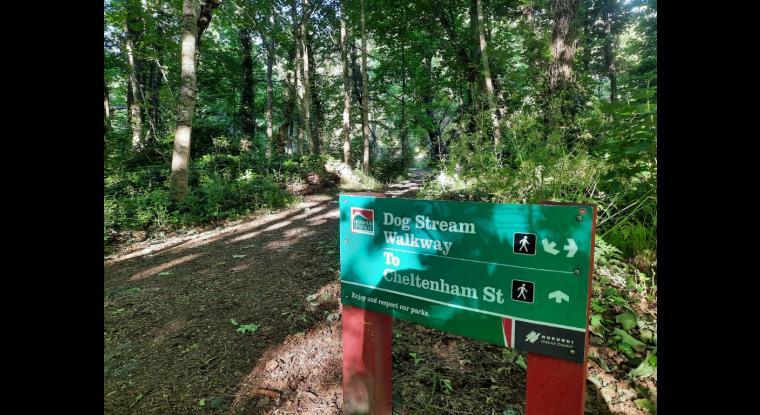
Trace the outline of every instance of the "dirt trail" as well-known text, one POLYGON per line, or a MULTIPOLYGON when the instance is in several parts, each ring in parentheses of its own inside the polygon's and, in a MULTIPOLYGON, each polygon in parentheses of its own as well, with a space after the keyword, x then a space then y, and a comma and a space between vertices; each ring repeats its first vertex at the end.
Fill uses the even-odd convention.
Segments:
MULTIPOLYGON (((339 263, 337 194, 308 196, 297 206, 250 219, 221 229, 165 240, 158 243, 136 245, 104 260, 104 406, 106 414, 221 413, 267 414, 341 414, 341 331, 339 307, 339 263)), ((517 356, 510 350, 448 334, 400 321, 394 321, 393 378, 394 401, 402 414, 476 413, 523 414, 525 372, 514 362, 517 356)), ((429 172, 413 169, 407 181, 388 186, 385 193, 391 197, 414 197, 429 172)))
MULTIPOLYGON (((225 412, 233 405, 250 401, 246 385, 265 351, 294 341, 289 336, 301 333, 314 337, 318 331, 338 329, 339 269, 337 194, 308 196, 297 206, 268 214, 221 229, 134 246, 104 260, 104 341, 105 413, 192 413, 203 411, 225 412), (257 330, 251 333, 238 333, 231 319, 242 325, 255 323, 257 330)), ((415 171, 409 181, 388 188, 394 195, 413 196, 423 177, 423 172, 415 171)), ((335 395, 331 403, 336 410, 340 401, 340 373, 333 373, 332 379, 325 379, 319 395, 335 395)), ((262 412, 288 392, 283 389, 255 401, 262 412)), ((321 359, 328 366, 340 361, 340 350, 321 347, 327 352, 321 359)), ((292 367, 286 375, 309 377, 292 367)), ((310 372, 317 359, 304 365, 310 372)), ((268 371, 283 365, 269 363, 268 371)))

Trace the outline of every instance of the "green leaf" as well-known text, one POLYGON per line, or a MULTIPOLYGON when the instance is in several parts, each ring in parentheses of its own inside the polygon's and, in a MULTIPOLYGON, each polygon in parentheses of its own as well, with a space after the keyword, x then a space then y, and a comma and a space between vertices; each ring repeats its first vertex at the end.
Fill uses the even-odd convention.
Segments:
POLYGON ((236 320, 232 319, 230 319, 231 324, 235 326, 238 326, 239 324, 236 320))
POLYGON ((656 369, 650 364, 650 360, 652 356, 650 351, 648 353, 647 358, 643 360, 641 364, 637 368, 633 369, 629 372, 629 377, 643 378, 648 377, 656 373, 656 369))
POLYGON ((600 356, 596 355, 590 355, 589 358, 595 362, 606 372, 610 372, 610 369, 605 360, 605 359, 600 356))
POLYGON ((255 324, 247 324, 245 325, 240 325, 236 331, 244 334, 250 332, 254 332, 258 330, 259 326, 255 324))
POLYGON ((604 328, 601 323, 602 321, 602 316, 600 315, 592 315, 591 318, 590 327, 590 331, 594 334, 603 338, 604 338, 604 328))
POLYGON ((637 323, 636 315, 630 311, 623 312, 625 313, 617 315, 615 321, 622 324, 624 330, 629 330, 634 327, 636 327, 637 323))
POLYGON ((527 365, 523 356, 524 355, 518 355, 517 359, 516 360, 516 364, 525 370, 527 370, 527 365))
POLYGON ((591 318, 591 323, 590 323, 592 328, 598 327, 600 325, 602 318, 602 316, 600 315, 592 315, 591 318))
POLYGON ((657 406, 651 400, 647 399, 638 399, 634 401, 634 402, 638 408, 645 410, 650 413, 656 414, 657 412, 657 406))
POLYGON ((626 148, 625 153, 625 154, 629 155, 631 154, 635 154, 648 150, 653 146, 653 142, 641 142, 626 148))
POLYGON ((221 407, 224 403, 224 397, 215 397, 209 404, 209 408, 212 409, 217 409, 221 407))
POLYGON ((638 350, 642 349, 646 347, 646 345, 640 341, 634 338, 626 332, 618 328, 614 328, 614 334, 621 337, 623 343, 632 347, 638 350))
POLYGON ((247 255, 243 255, 237 254, 239 255, 233 255, 233 258, 243 258, 247 255))
POLYGON ((199 402, 199 406, 202 407, 204 407, 206 403, 205 400, 206 399, 201 399, 199 402))
POLYGON ((162 276, 171 275, 173 271, 165 271, 158 273, 158 276, 162 276))
POLYGON ((651 354, 651 356, 647 359, 649 363, 652 367, 656 368, 657 364, 657 358, 656 354, 651 354))

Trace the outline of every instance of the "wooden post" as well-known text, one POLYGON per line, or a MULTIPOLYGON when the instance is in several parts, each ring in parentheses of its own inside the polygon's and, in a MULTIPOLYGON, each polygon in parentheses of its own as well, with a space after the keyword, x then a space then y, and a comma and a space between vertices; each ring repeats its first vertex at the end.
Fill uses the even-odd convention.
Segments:
MULTIPOLYGON (((343 382, 343 412, 349 415, 359 414, 388 415, 392 414, 391 392, 392 358, 391 350, 392 344, 392 316, 348 305, 342 305, 343 382)), ((381 193, 350 193, 350 195, 386 197, 381 193)))
POLYGON ((532 353, 528 353, 526 397, 526 415, 583 415, 585 404, 585 390, 587 361, 581 364, 556 358, 532 353))
MULTIPOLYGON (((528 353, 526 396, 526 415, 583 415, 585 411, 585 392, 587 373, 589 332, 587 323, 585 341, 584 360, 581 364, 538 354, 528 353)), ((587 314, 592 290, 595 238, 595 229, 597 217, 597 208, 593 205, 592 212, 592 228, 590 262, 588 280, 587 314)), ((576 205, 572 203, 541 202, 541 204, 576 205)), ((579 214, 586 214, 589 212, 579 212, 579 214)))

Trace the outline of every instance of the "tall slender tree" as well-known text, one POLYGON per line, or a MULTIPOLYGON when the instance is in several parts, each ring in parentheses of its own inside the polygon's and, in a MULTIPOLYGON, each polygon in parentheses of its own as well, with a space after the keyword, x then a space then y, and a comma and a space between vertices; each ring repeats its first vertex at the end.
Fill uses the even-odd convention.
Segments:
MULTIPOLYGON (((273 85, 272 74, 273 62, 275 58, 274 54, 275 50, 274 37, 275 30, 274 9, 273 4, 269 8, 269 40, 266 44, 266 63, 267 67, 266 71, 267 85, 266 118, 267 157, 271 157, 271 150, 273 147, 273 121, 272 116, 273 94, 273 85)), ((262 34, 262 40, 265 39, 263 32, 262 34)))
POLYGON ((305 141, 310 143, 312 156, 318 154, 319 149, 317 144, 312 141, 311 118, 311 89, 309 65, 309 55, 308 28, 307 24, 310 16, 308 0, 301 0, 302 14, 300 18, 300 27, 299 31, 300 41, 300 47, 302 51, 303 77, 303 89, 302 100, 304 120, 305 141))
POLYGON ((199 13, 195 0, 183 0, 183 10, 181 52, 181 70, 179 100, 177 108, 177 121, 172 158, 170 180, 170 194, 173 201, 180 203, 186 199, 188 190, 189 167, 193 116, 197 96, 196 67, 200 44, 200 36, 210 24, 213 9, 220 5, 222 1, 206 0, 199 13))
POLYGON ((301 28, 297 10, 297 0, 292 0, 291 5, 291 12, 293 24, 293 36, 295 55, 295 82, 296 102, 298 110, 298 131, 296 141, 296 153, 299 155, 303 154, 303 144, 305 136, 305 131, 304 120, 305 118, 303 100, 304 94, 302 78, 302 69, 303 65, 302 60, 301 28))
POLYGON ((309 69, 310 95, 313 111, 313 115, 310 119, 311 131, 312 155, 319 155, 321 150, 321 129, 323 118, 323 110, 322 101, 320 97, 320 91, 319 76, 317 72, 316 49, 313 48, 314 42, 313 38, 310 33, 306 38, 307 40, 307 46, 310 51, 308 55, 309 69))
POLYGON ((369 173, 370 153, 370 148, 369 141, 370 137, 369 124, 369 103, 368 80, 367 54, 366 37, 365 12, 365 0, 361 0, 361 31, 362 53, 362 111, 363 133, 364 144, 363 163, 363 169, 365 173, 369 173))
POLYGON ((136 27, 139 23, 139 18, 137 15, 140 8, 138 4, 133 0, 128 0, 126 4, 127 8, 127 17, 125 21, 125 45, 129 78, 129 85, 131 97, 129 101, 129 114, 132 138, 131 140, 133 148, 138 150, 142 149, 145 143, 142 128, 142 121, 143 115, 142 110, 144 101, 139 76, 140 67, 136 56, 136 48, 138 33, 136 27))
POLYGON ((342 119, 343 135, 343 160, 345 164, 350 164, 350 113, 351 97, 349 73, 349 67, 347 57, 348 48, 347 41, 348 34, 347 31, 345 9, 345 0, 340 0, 340 13, 341 35, 340 41, 343 81, 343 99, 344 101, 342 119))
POLYGON ((243 76, 240 106, 240 114, 241 128, 244 135, 248 136, 251 140, 255 141, 254 101, 254 89, 255 87, 253 79, 252 39, 250 31, 245 28, 238 31, 242 49, 242 68, 243 76))
POLYGON ((104 77, 104 140, 107 139, 111 129, 110 116, 110 108, 109 91, 108 87, 107 82, 104 77))
POLYGON ((497 111, 498 111, 494 96, 494 91, 489 64, 486 39, 484 30, 482 0, 475 0, 476 4, 477 23, 479 38, 479 47, 482 65, 485 88, 485 92, 489 108, 491 119, 494 138, 494 145, 497 151, 501 143, 501 133, 497 111))
POLYGON ((406 105, 407 83, 407 65, 405 57, 405 51, 406 47, 403 42, 401 45, 401 71, 402 79, 401 108, 401 122, 399 138, 400 140, 400 153, 402 161, 406 162, 408 159, 408 133, 407 116, 406 105))
POLYGON ((617 5, 615 0, 603 0, 602 5, 602 19, 604 26, 603 55, 604 71, 610 82, 610 93, 609 98, 610 102, 614 102, 617 98, 617 77, 615 61, 615 56, 613 47, 615 34, 612 28, 617 5))

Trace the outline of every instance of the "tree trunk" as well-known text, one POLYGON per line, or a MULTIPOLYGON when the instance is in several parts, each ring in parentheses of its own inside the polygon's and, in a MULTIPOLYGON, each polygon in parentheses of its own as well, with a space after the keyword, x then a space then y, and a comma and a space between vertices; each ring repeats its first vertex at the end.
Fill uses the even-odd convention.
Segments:
POLYGON ((255 126, 253 110, 254 103, 253 92, 253 62, 251 52, 252 42, 250 30, 242 29, 238 32, 242 48, 242 70, 243 74, 242 87, 240 106, 240 115, 241 127, 243 134, 253 141, 255 141, 255 126))
POLYGON ((267 127, 266 131, 267 143, 267 149, 266 156, 271 158, 271 150, 274 144, 272 140, 273 139, 272 112, 273 90, 272 72, 274 56, 274 13, 273 8, 270 11, 269 20, 270 26, 269 43, 266 49, 267 55, 267 92, 266 115, 266 119, 267 127))
POLYGON ((357 106, 361 107, 362 97, 362 74, 360 65, 355 62, 359 59, 357 54, 356 39, 352 39, 350 43, 350 62, 351 70, 352 92, 352 97, 357 106))
MULTIPOLYGON (((160 93, 162 76, 164 75, 159 61, 160 57, 163 56, 163 49, 161 42, 157 42, 154 48, 156 54, 155 58, 151 63, 153 67, 155 75, 151 84, 151 88, 152 110, 151 114, 154 128, 159 136, 164 133, 164 126, 162 122, 160 107, 160 93)), ((156 26, 157 36, 162 39, 165 34, 162 22, 159 18, 156 26)))
POLYGON ((429 81, 425 83, 423 90, 423 101, 427 118, 426 129, 430 143, 430 147, 432 155, 435 160, 440 161, 445 152, 441 138, 441 134, 438 122, 435 119, 435 115, 432 107, 433 103, 433 90, 432 83, 433 79, 432 72, 432 61, 433 51, 428 51, 429 55, 424 57, 423 60, 426 75, 429 81))
POLYGON ((363 169, 365 173, 369 172, 370 153, 369 142, 369 104, 368 81, 367 55, 365 17, 364 9, 365 1, 361 0, 361 20, 362 56, 362 109, 363 131, 364 144, 363 165, 363 169))
POLYGON ((306 17, 308 6, 308 0, 301 0, 302 8, 302 16, 300 22, 300 43, 302 50, 303 74, 303 107, 304 121, 305 141, 310 143, 312 156, 318 154, 318 144, 314 143, 312 138, 311 123, 311 89, 309 73, 309 57, 307 19, 306 17))
POLYGON ((480 30, 478 19, 478 5, 476 0, 470 0, 469 14, 470 18, 469 33, 469 42, 467 42, 469 53, 469 69, 472 74, 473 83, 471 81, 472 96, 476 98, 474 102, 474 114, 478 114, 482 109, 481 107, 482 99, 477 99, 483 96, 480 93, 485 87, 480 69, 481 57, 480 38, 479 34, 480 30))
MULTIPOLYGON (((286 142, 286 138, 292 137, 292 130, 294 121, 295 105, 295 88, 291 79, 291 74, 287 73, 284 81, 285 85, 283 97, 283 105, 285 109, 284 117, 285 121, 280 128, 278 136, 277 151, 279 155, 285 154, 286 142)), ((292 141, 290 141, 289 148, 292 144, 292 141)))
POLYGON ((603 51, 605 70, 607 76, 610 81, 610 103, 615 102, 617 95, 617 80, 614 54, 613 47, 613 38, 612 27, 613 11, 614 3, 610 0, 605 0, 603 4, 602 18, 603 16, 605 38, 604 39, 603 51))
POLYGON ((407 117, 405 109, 405 101, 407 84, 406 77, 407 77, 406 70, 405 50, 405 46, 402 42, 401 49, 401 61, 402 83, 401 108, 401 129, 400 136, 401 158, 403 162, 406 162, 408 158, 407 143, 407 137, 408 133, 407 126, 407 117))
POLYGON ((581 44, 582 51, 581 60, 581 68, 584 73, 588 74, 590 70, 592 39, 593 24, 594 25, 592 14, 592 5, 590 0, 581 0, 579 7, 584 11, 582 24, 583 32, 583 38, 581 44))
POLYGON ((107 82, 104 77, 104 141, 108 136, 111 130, 110 117, 110 107, 109 92, 107 82))
POLYGON ((549 94, 544 102, 545 110, 545 130, 548 137, 560 137, 567 147, 576 141, 578 129, 575 123, 575 116, 578 110, 577 99, 578 89, 572 67, 576 51, 576 44, 574 19, 579 0, 554 0, 553 7, 554 22, 551 41, 552 58, 549 67, 549 94))
MULTIPOLYGON (((313 104, 313 118, 310 118, 311 128, 312 150, 312 155, 319 155, 321 143, 320 138, 323 115, 322 103, 319 97, 318 76, 316 69, 317 67, 313 49, 308 55, 309 79, 311 84, 310 91, 310 99, 313 104)), ((311 36, 307 36, 306 49, 311 49, 313 42, 311 36)))
POLYGON ((501 142, 501 133, 499 125, 499 121, 497 113, 498 109, 495 102, 494 92, 489 65, 483 20, 482 4, 481 0, 475 0, 477 11, 477 23, 479 36, 480 52, 481 60, 483 68, 483 72, 486 96, 488 102, 494 138, 494 146, 498 152, 501 142))
POLYGON ((291 7, 291 11, 293 22, 293 35, 295 52, 295 83, 298 111, 299 116, 298 125, 298 132, 296 144, 296 153, 299 155, 303 154, 304 126, 304 121, 305 117, 304 112, 303 97, 304 95, 302 81, 302 51, 300 27, 298 17, 296 0, 292 0, 291 7))
POLYGON ((340 0, 341 48, 341 55, 343 75, 343 96, 344 100, 343 113, 343 160, 345 164, 350 164, 350 108, 351 94, 349 82, 349 70, 347 58, 347 32, 345 10, 345 0, 340 0))
POLYGON ((196 85, 196 46, 199 29, 197 23, 197 9, 193 0, 183 0, 183 31, 181 47, 181 82, 179 95, 178 110, 171 169, 170 184, 170 193, 173 200, 177 202, 183 202, 187 196, 188 188, 188 169, 190 153, 193 113, 197 94, 196 85))
POLYGON ((553 6, 554 22, 551 44, 552 59, 549 68, 549 85, 551 91, 555 91, 566 85, 574 82, 574 77, 572 66, 576 51, 575 32, 573 25, 573 20, 575 15, 579 0, 554 0, 553 6))
POLYGON ((209 26, 212 18, 213 10, 221 5, 222 0, 204 0, 197 18, 197 28, 195 58, 197 63, 198 55, 200 51, 202 35, 209 26))
MULTIPOLYGON (((126 49, 129 79, 129 85, 132 98, 129 107, 129 114, 132 137, 132 148, 139 150, 144 146, 144 142, 142 128, 142 106, 143 102, 138 73, 138 67, 135 55, 135 47, 137 34, 134 28, 135 20, 133 15, 127 18, 125 23, 126 39, 125 43, 126 49)), ((128 4, 128 13, 132 14, 135 9, 128 4)))
POLYGON ((161 79, 157 62, 151 62, 151 73, 150 77, 151 81, 151 105, 149 117, 151 121, 150 124, 152 131, 153 140, 158 140, 161 132, 160 119, 160 83, 161 79))

